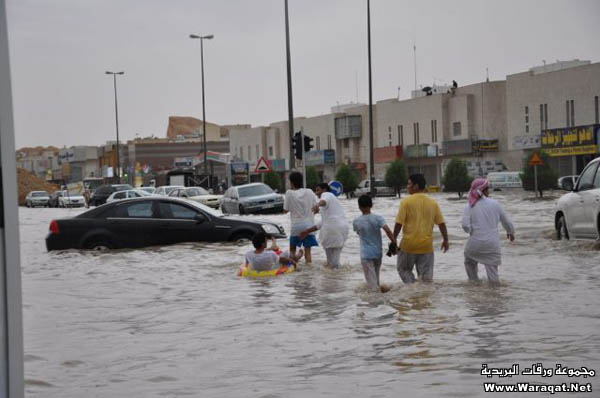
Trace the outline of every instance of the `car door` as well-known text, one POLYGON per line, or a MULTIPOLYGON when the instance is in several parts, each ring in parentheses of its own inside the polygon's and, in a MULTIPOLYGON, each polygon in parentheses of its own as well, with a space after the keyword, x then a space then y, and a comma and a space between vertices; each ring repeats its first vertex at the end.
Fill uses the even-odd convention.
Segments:
POLYGON ((145 201, 125 202, 118 203, 113 209, 110 209, 106 217, 108 227, 111 232, 116 236, 118 241, 114 243, 119 247, 142 247, 161 244, 161 220, 154 201, 150 200, 145 201))
POLYGON ((586 228, 585 235, 591 238, 600 238, 599 224, 600 222, 599 218, 600 212, 600 162, 597 162, 598 166, 594 179, 593 188, 586 192, 587 196, 584 200, 584 208, 586 224, 586 228))
POLYGON ((598 166, 598 162, 594 162, 589 164, 584 170, 579 178, 577 186, 569 202, 567 212, 567 220, 570 232, 577 238, 588 238, 594 236, 595 226, 596 220, 589 217, 588 208, 594 206, 596 194, 594 187, 595 176, 598 166))
POLYGON ((159 205, 162 223, 161 224, 162 231, 169 243, 175 243, 195 241, 215 241, 215 238, 212 233, 213 228, 213 224, 210 217, 201 211, 183 203, 167 201, 160 201, 159 205))

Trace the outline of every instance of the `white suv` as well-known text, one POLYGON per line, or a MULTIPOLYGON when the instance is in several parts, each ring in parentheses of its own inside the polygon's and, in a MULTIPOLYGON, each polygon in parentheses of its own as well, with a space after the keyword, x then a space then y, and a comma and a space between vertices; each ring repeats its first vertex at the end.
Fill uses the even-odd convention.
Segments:
POLYGON ((600 239, 600 156, 589 163, 580 175, 576 185, 571 192, 564 195, 558 200, 555 212, 555 226, 558 239, 600 239))

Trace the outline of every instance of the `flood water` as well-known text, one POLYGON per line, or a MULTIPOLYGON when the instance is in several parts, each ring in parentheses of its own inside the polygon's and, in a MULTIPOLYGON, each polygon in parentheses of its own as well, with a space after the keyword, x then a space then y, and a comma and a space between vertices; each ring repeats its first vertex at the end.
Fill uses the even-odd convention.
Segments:
MULTIPOLYGON (((328 397, 337 396, 360 397, 484 397, 483 382, 588 383, 599 389, 598 376, 587 378, 521 376, 510 379, 488 379, 480 374, 483 365, 506 368, 518 363, 522 369, 536 363, 553 368, 557 365, 600 370, 600 244, 589 241, 558 241, 554 239, 553 201, 525 201, 532 193, 515 192, 493 194, 502 202, 516 225, 517 240, 511 244, 503 237, 503 262, 499 271, 502 284, 498 287, 467 283, 463 263, 463 247, 467 237, 459 225, 466 201, 452 200, 456 195, 436 194, 450 233, 450 252, 440 252, 441 238, 436 228, 434 284, 403 285, 396 271, 395 258, 384 257, 381 280, 392 287, 388 294, 366 292, 356 233, 351 232, 342 256, 343 269, 332 271, 322 268, 325 257, 321 249, 314 250, 313 265, 293 274, 265 280, 241 279, 235 275, 248 246, 217 244, 189 244, 105 253, 64 252, 47 254, 44 241, 50 219, 78 214, 83 210, 20 208, 26 389, 26 397, 328 397)), ((398 199, 377 198, 373 211, 384 216, 392 228, 398 207, 398 199)), ((349 222, 359 214, 356 200, 343 200, 349 222)), ((289 230, 289 215, 246 216, 274 220, 289 230)), ((480 267, 480 277, 485 278, 485 270, 480 267)), ((581 396, 598 396, 596 391, 581 396)))

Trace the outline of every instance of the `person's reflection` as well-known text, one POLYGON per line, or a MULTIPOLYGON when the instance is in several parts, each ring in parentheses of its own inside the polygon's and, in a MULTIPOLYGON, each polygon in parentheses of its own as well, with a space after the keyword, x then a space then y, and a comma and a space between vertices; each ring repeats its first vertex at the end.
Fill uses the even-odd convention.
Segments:
POLYGON ((250 284, 253 288, 251 295, 257 307, 263 306, 267 306, 272 304, 272 299, 271 299, 274 294, 272 290, 271 281, 267 278, 256 278, 251 280, 250 284))
POLYGON ((464 289, 464 295, 466 307, 469 311, 468 316, 473 319, 475 323, 475 327, 468 330, 468 334, 474 338, 473 344, 475 349, 469 356, 490 359, 497 358, 501 353, 504 348, 502 340, 498 337, 507 333, 505 329, 506 325, 502 321, 502 316, 508 312, 507 305, 507 301, 506 286, 502 284, 496 286, 481 282, 479 283, 466 283, 464 289))

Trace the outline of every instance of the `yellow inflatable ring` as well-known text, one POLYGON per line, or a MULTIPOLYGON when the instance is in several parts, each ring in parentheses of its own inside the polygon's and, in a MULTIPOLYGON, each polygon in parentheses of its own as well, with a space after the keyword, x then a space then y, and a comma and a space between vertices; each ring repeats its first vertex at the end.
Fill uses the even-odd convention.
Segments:
POLYGON ((251 269, 248 264, 243 264, 238 272, 238 276, 243 277, 251 277, 255 278, 268 277, 272 277, 294 272, 296 267, 293 265, 289 266, 285 265, 277 269, 258 271, 251 269))

